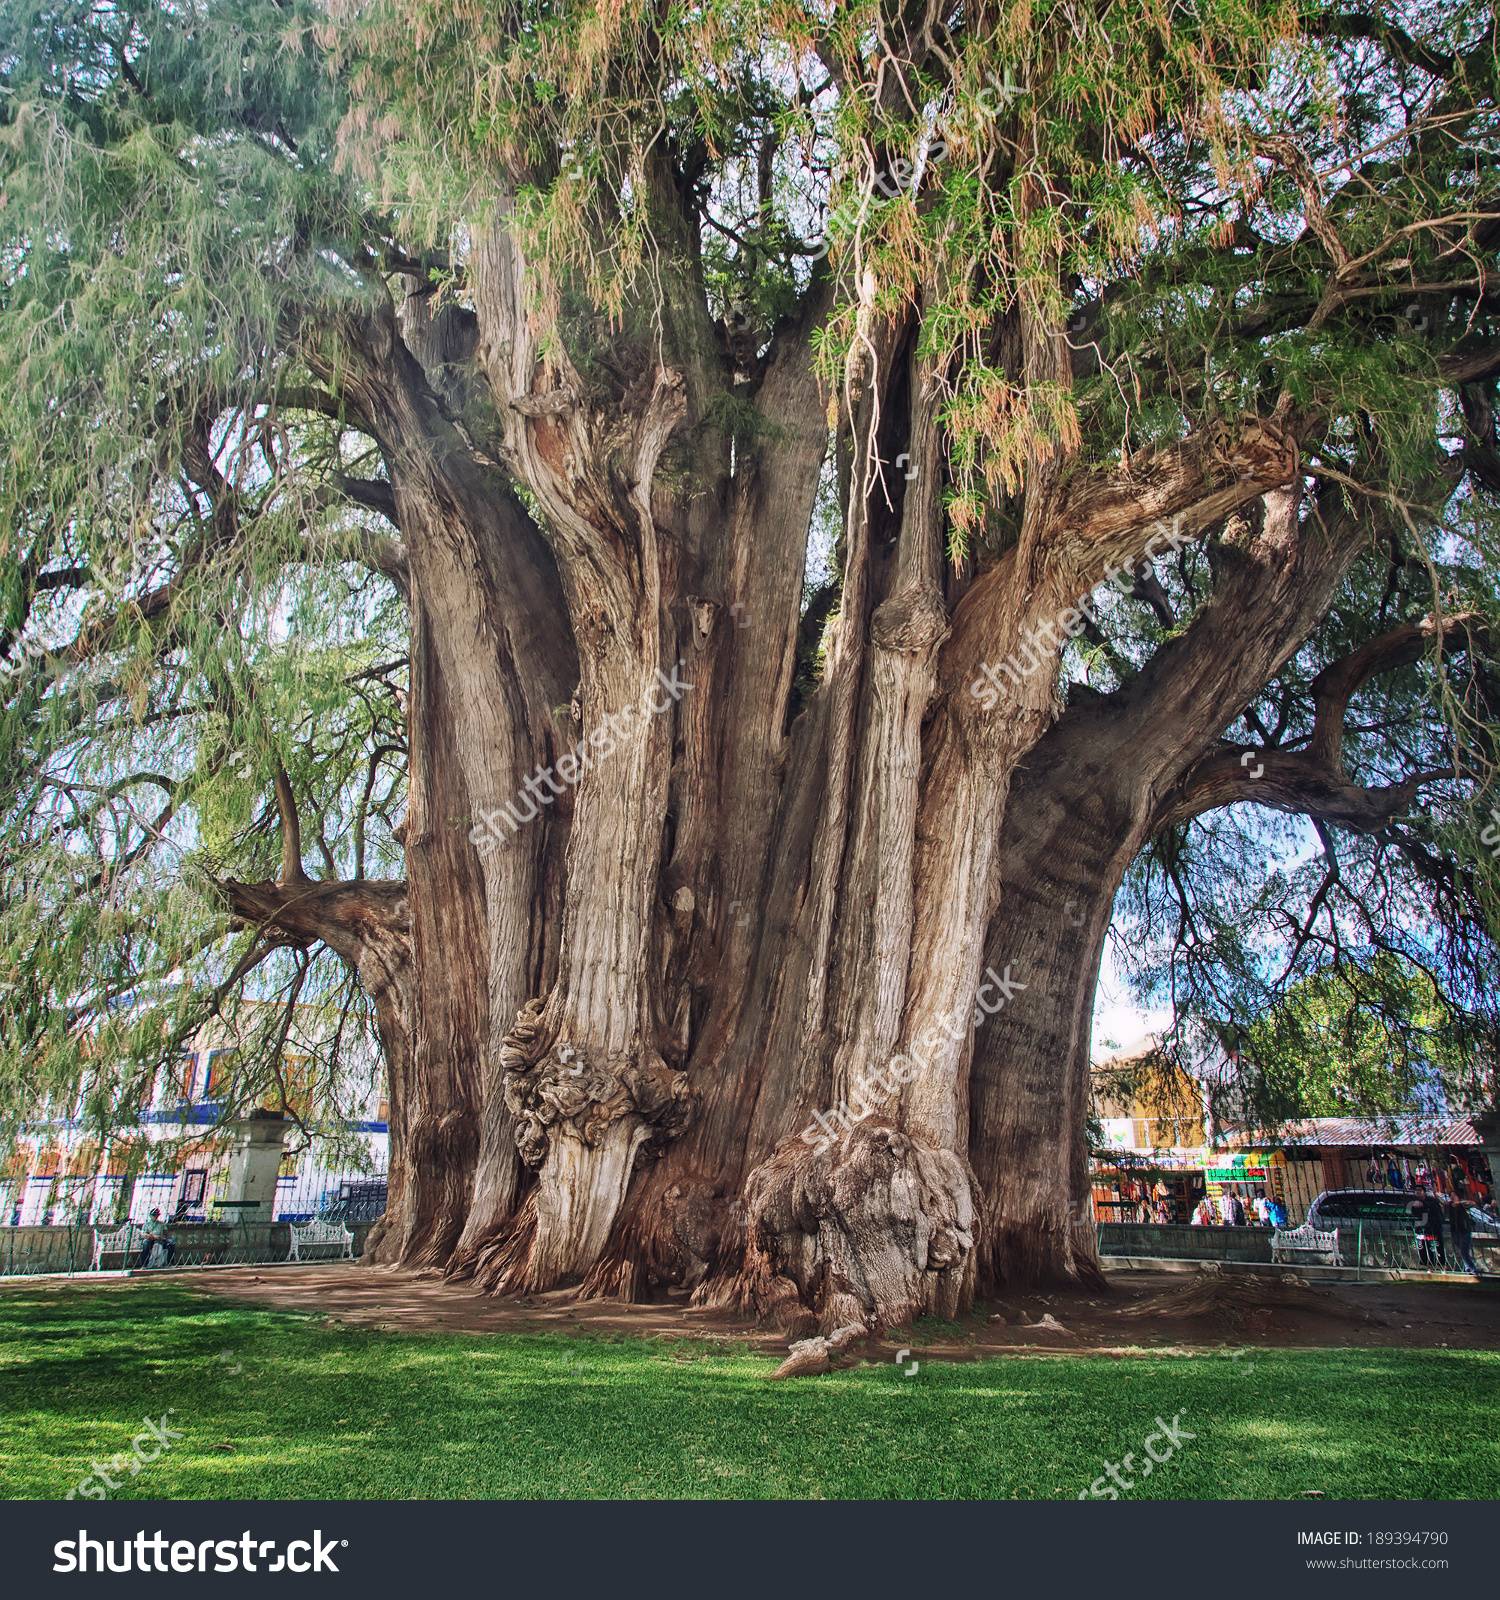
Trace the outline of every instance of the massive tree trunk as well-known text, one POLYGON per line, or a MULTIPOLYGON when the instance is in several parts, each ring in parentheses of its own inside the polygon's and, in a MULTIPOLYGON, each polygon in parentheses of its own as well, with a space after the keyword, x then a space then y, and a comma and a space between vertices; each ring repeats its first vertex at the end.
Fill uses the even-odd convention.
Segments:
MULTIPOLYGON (((1051 670, 1027 678, 1017 704, 997 714, 970 690, 987 657, 1013 653, 1027 634, 1054 666, 1062 639, 1046 629, 1110 558, 1134 558, 1151 521, 1176 513, 1195 535, 1290 472, 1296 455, 1277 430, 1241 429, 1245 471, 1216 483, 1217 441, 1199 442, 1065 490, 1055 460, 1037 457, 1019 545, 968 587, 943 570, 938 379, 907 321, 878 318, 869 303, 836 406, 847 442, 843 591, 819 693, 786 739, 803 562, 830 397, 811 375, 805 328, 785 338, 757 393, 765 435, 729 446, 705 419, 706 373, 645 367, 614 403, 592 400, 563 357, 539 368, 523 303, 524 261, 501 228, 476 241, 476 358, 504 433, 499 455, 541 507, 579 671, 570 697, 575 749, 551 738, 555 667, 518 613, 540 541, 439 405, 437 363, 413 361, 393 324, 362 336, 361 410, 384 445, 413 587, 412 799, 407 821, 417 1028, 407 1081, 393 1096, 403 1166, 381 1254, 473 1275, 497 1290, 541 1288, 587 1276, 592 1289, 637 1294, 673 1280, 796 1324, 892 1321, 966 1305, 995 1197, 970 1169, 969 1063, 986 934, 1003 889, 999 823, 1014 771, 1055 717, 1051 670), (693 426, 696 468, 686 492, 655 485, 657 462, 685 419, 693 426), (883 481, 902 441, 913 472, 889 498, 883 481), (566 836, 559 894, 544 869, 554 834, 566 836)), ((1055 334, 1031 340, 1033 375, 1058 378, 1063 358, 1055 334)))
MULTIPOLYGON (((471 310, 429 318, 419 297, 311 352, 385 453, 412 617, 409 939, 390 1059, 394 1177, 379 1259, 445 1268, 501 1293, 579 1283, 586 1293, 644 1296, 672 1283, 800 1329, 954 1314, 984 1285, 1096 1273, 1091 1236, 1078 1221, 1093 990, 1114 895, 1129 862, 1162 821, 1244 793, 1222 766, 1221 732, 1311 629, 1366 535, 1351 516, 1298 516, 1299 423, 1252 416, 1118 462, 1083 468, 1061 442, 1032 450, 1015 538, 976 573, 944 561, 944 358, 919 341, 922 305, 886 315, 865 283, 854 346, 836 384, 818 380, 811 351, 832 295, 816 288, 750 376, 749 420, 726 426, 720 401, 739 361, 694 294, 668 283, 661 338, 619 346, 613 385, 587 384, 560 343, 540 347, 526 260, 500 209, 470 241, 471 310), (1211 535, 1217 541, 1214 597, 1124 690, 1065 709, 1056 699, 1057 662, 1107 571, 1211 535), (840 605, 825 635, 821 683, 793 718, 804 555, 832 422, 843 516, 840 605)), ((1040 306, 1021 306, 1010 336, 1027 383, 1067 387, 1074 358, 1040 306)), ((1322 789, 1340 787, 1323 751, 1322 789)))

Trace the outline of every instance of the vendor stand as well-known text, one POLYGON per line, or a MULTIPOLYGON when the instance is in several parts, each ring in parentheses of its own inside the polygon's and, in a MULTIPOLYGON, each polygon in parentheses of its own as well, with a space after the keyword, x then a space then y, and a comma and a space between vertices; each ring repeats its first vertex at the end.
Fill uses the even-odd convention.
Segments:
POLYGON ((1191 1168, 1164 1165, 1144 1157, 1133 1159, 1125 1155, 1095 1159, 1090 1179, 1096 1222, 1188 1223, 1203 1192, 1202 1174, 1191 1168))
POLYGON ((1288 1207, 1285 1160, 1280 1150, 1265 1153, 1249 1152, 1210 1155, 1205 1159, 1202 1170, 1205 1191, 1220 1222, 1224 1219, 1226 1202, 1231 1194, 1237 1194, 1244 1206, 1246 1225, 1257 1225, 1258 1221, 1253 1202, 1261 1195, 1280 1204, 1285 1212, 1288 1207))

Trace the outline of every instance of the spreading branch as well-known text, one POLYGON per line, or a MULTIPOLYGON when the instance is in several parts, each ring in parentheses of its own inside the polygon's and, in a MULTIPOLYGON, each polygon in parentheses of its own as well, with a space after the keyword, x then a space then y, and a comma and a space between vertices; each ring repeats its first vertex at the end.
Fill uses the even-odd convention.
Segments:
POLYGON ((1172 826, 1211 809, 1247 801, 1369 834, 1381 832, 1409 809, 1422 786, 1456 777, 1452 767, 1424 770, 1392 785, 1369 787, 1351 781, 1343 770, 1344 725, 1349 703, 1359 688, 1372 677, 1422 659, 1435 645, 1446 651, 1465 649, 1488 634, 1482 617, 1466 611, 1441 622, 1430 616, 1387 632, 1325 668, 1313 681, 1314 727, 1304 750, 1232 746, 1215 750, 1193 765, 1167 795, 1153 823, 1156 828, 1172 826))

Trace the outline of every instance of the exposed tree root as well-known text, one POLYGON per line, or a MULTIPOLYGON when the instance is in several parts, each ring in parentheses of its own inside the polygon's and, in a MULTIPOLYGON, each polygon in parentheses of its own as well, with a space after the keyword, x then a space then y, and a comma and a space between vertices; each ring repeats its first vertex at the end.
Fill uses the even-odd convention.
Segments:
POLYGON ((812 1375, 831 1371, 831 1357, 844 1353, 867 1332, 861 1325, 855 1324, 837 1330, 826 1337, 816 1336, 792 1343, 789 1355, 774 1372, 765 1375, 769 1379, 782 1379, 795 1376, 812 1375))
POLYGON ((519 1214, 508 1229, 475 1251, 469 1273, 478 1289, 494 1294, 534 1292, 552 1285, 532 1281, 527 1271, 537 1230, 536 1194, 534 1190, 526 1199, 519 1214))
MULTIPOLYGON (((737 1286, 740 1305, 794 1334, 899 1324, 926 1313, 952 1317, 972 1303, 977 1220, 970 1179, 964 1161, 873 1119, 821 1155, 799 1140, 787 1140, 747 1181, 745 1197, 749 1226, 745 1265, 737 1286)), ((722 1303, 720 1285, 702 1295, 702 1303, 722 1303)))
POLYGON ((1216 1270, 1218 1263, 1211 1263, 1182 1286, 1120 1309, 1119 1316, 1130 1318, 1165 1318, 1212 1317, 1235 1324, 1250 1312, 1280 1309, 1314 1310, 1323 1315, 1351 1321, 1377 1320, 1327 1293, 1313 1289, 1300 1279, 1256 1274, 1231 1274, 1216 1270))

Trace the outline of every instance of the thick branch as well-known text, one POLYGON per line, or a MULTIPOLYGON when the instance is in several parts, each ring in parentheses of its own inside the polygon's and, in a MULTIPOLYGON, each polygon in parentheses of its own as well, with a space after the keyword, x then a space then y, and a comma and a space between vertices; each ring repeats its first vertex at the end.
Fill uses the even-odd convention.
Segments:
POLYGON ((1246 801, 1340 825, 1362 834, 1378 833, 1409 808, 1422 785, 1454 777, 1451 768, 1422 772, 1393 786, 1370 788, 1353 783, 1308 752, 1272 750, 1217 751, 1192 767, 1173 789, 1155 819, 1159 827, 1174 825, 1212 809, 1246 801))
POLYGON ((356 966, 365 945, 378 938, 396 938, 405 943, 410 937, 406 884, 398 881, 376 880, 306 883, 294 889, 269 880, 253 883, 225 880, 216 885, 234 916, 272 939, 280 938, 301 945, 322 942, 356 966))
POLYGON ((1445 650, 1465 648, 1475 636, 1488 637, 1488 629, 1479 613, 1465 612, 1443 620, 1441 627, 1432 615, 1381 635, 1319 673, 1311 685, 1315 703, 1315 725, 1308 755, 1334 773, 1342 773, 1343 722, 1350 701, 1360 686, 1373 676, 1422 659, 1441 633, 1441 647, 1445 650))
POLYGON ((1250 418, 1237 425, 1220 422, 1179 444, 1142 453, 1108 475, 1063 476, 1053 490, 1046 517, 1071 586, 1094 586, 1107 563, 1138 563, 1146 530, 1159 523, 1163 539, 1169 526, 1178 539, 1203 534, 1236 509, 1293 480, 1298 469, 1298 451, 1293 435, 1271 421, 1250 418))
POLYGON ((383 516, 394 526, 400 529, 393 486, 387 480, 358 478, 337 474, 330 481, 333 488, 346 499, 383 516))
POLYGON ((280 882, 283 886, 298 887, 308 882, 301 862, 301 845, 300 822, 290 780, 283 766, 278 763, 274 784, 282 836, 282 868, 280 882))

